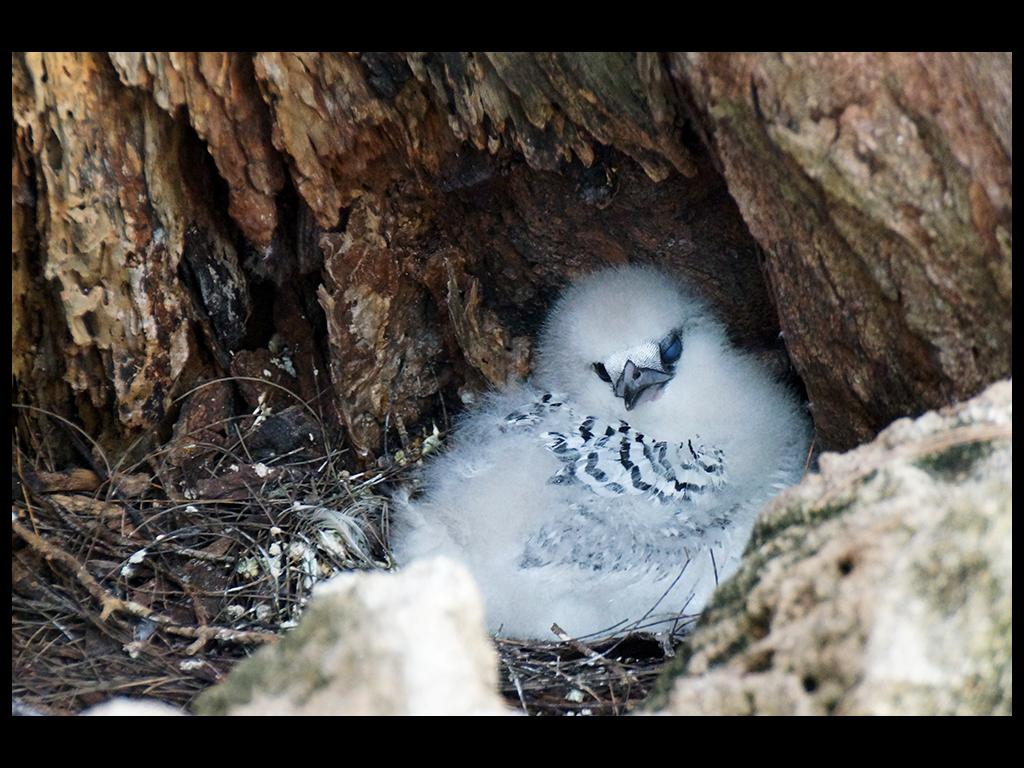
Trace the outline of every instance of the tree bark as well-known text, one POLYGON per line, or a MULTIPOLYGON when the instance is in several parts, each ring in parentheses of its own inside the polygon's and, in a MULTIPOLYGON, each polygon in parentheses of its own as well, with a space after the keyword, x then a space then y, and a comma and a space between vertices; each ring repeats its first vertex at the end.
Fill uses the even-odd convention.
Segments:
MULTIPOLYGON (((533 335, 562 284, 605 263, 653 262, 696 283, 724 317, 736 342, 770 356, 781 326, 790 358, 807 388, 821 444, 838 449, 866 440, 892 419, 965 397, 1009 373, 1011 329, 1010 56, 380 53, 54 54, 13 55, 12 234, 12 360, 17 399, 75 418, 107 447, 177 420, 176 398, 200 381, 228 374, 273 379, 338 417, 358 454, 373 459, 388 438, 401 440, 480 390, 528 375, 533 335)), ((254 408, 264 388, 238 386, 239 407, 254 408)))
POLYGON ((847 448, 867 440, 894 419, 970 397, 995 380, 1010 374, 1012 330, 1012 218, 1011 63, 1009 54, 701 55, 674 55, 670 69, 685 85, 751 232, 767 252, 767 273, 791 356, 807 387, 819 436, 826 447, 847 448))

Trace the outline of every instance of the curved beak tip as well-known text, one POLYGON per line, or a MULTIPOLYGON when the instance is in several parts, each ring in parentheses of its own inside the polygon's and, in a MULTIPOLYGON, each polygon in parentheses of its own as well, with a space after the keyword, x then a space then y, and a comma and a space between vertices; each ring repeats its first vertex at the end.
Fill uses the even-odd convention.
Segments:
POLYGON ((658 389, 674 376, 673 374, 653 369, 637 367, 630 359, 626 365, 615 386, 615 394, 623 399, 626 410, 631 411, 640 401, 645 392, 654 387, 658 389))

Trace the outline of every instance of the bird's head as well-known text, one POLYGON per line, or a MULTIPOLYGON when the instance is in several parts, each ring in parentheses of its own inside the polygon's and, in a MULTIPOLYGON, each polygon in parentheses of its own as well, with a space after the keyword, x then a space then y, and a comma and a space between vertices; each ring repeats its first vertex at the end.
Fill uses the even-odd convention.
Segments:
POLYGON ((602 415, 633 419, 666 394, 679 389, 680 381, 696 373, 687 369, 689 345, 698 337, 711 338, 716 346, 725 335, 704 304, 667 275, 651 267, 631 266, 606 269, 572 284, 555 304, 541 332, 535 374, 538 385, 567 394, 582 406, 602 415))

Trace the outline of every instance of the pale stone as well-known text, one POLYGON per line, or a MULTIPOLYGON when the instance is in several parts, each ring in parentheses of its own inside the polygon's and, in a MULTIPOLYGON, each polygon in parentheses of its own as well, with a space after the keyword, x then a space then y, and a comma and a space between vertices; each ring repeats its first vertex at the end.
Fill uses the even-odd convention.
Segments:
POLYGON ((762 514, 740 571, 718 591, 678 665, 665 677, 657 705, 664 714, 1011 714, 1012 710, 1012 383, 1004 380, 964 404, 893 423, 871 443, 842 455, 826 454, 820 462, 821 471, 777 497, 762 514))
POLYGON ((155 700, 123 697, 113 699, 85 710, 81 714, 85 716, 181 716, 186 714, 179 709, 163 702, 155 700))
POLYGON ((297 627, 276 645, 264 648, 235 668, 225 682, 203 693, 195 707, 197 714, 266 714, 453 715, 510 713, 497 693, 498 658, 484 629, 483 606, 478 590, 467 570, 452 561, 440 558, 415 563, 401 572, 366 572, 339 575, 317 588, 297 627))

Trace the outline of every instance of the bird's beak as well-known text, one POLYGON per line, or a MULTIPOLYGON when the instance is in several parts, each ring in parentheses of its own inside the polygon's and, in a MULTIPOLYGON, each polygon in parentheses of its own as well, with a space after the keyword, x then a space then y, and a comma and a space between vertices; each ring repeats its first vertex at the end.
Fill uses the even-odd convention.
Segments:
POLYGON ((659 388, 672 378, 672 374, 649 368, 640 368, 629 359, 615 385, 614 392, 616 396, 623 398, 627 410, 632 410, 639 401, 644 393, 654 386, 659 388))

